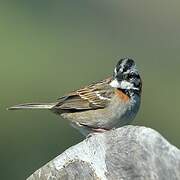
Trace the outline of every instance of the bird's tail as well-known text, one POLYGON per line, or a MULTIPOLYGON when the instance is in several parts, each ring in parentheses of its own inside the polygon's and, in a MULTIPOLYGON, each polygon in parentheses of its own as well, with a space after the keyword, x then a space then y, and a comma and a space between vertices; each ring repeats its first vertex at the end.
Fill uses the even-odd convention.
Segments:
POLYGON ((7 108, 7 110, 13 110, 28 109, 50 109, 54 107, 57 103, 24 103, 26 104, 21 104, 17 105, 7 108))

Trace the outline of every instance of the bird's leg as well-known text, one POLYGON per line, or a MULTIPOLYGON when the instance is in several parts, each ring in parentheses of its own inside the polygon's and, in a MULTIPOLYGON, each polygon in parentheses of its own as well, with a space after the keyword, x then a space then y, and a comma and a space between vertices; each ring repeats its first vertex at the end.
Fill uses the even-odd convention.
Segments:
POLYGON ((102 133, 108 131, 108 129, 98 128, 93 128, 92 131, 96 133, 102 133))
POLYGON ((108 131, 108 129, 98 128, 92 128, 91 130, 92 132, 87 135, 86 138, 88 138, 92 137, 92 136, 100 133, 104 133, 104 132, 108 131))

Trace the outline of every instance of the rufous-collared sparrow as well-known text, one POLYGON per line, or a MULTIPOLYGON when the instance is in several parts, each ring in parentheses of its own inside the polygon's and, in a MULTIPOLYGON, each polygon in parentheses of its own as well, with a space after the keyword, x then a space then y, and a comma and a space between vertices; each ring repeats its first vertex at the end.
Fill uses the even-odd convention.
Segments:
POLYGON ((101 132, 122 126, 127 124, 131 122, 134 118, 138 111, 140 106, 142 85, 141 79, 135 63, 132 59, 126 58, 122 58, 117 64, 114 70, 113 76, 99 82, 93 83, 80 89, 67 94, 61 97, 57 101, 50 103, 32 103, 22 104, 10 107, 9 110, 26 109, 48 109, 54 112, 64 118, 69 120, 72 125, 76 128, 80 130, 80 132, 86 135, 92 132, 101 132))

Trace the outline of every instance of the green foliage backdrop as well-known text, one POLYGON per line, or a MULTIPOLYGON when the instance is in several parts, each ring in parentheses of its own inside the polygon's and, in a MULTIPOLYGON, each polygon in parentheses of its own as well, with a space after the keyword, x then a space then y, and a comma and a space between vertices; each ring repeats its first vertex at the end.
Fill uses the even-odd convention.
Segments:
POLYGON ((69 91, 76 89, 93 81, 100 80, 112 74, 114 66, 119 58, 126 56, 134 58, 138 65, 143 81, 143 88, 142 103, 140 111, 133 124, 151 127, 157 130, 162 134, 172 143, 180 148, 180 137, 179 132, 180 122, 179 118, 180 86, 179 80, 180 70, 180 24, 179 22, 180 14, 179 10, 180 2, 175 0, 144 1, 92 0, 64 0, 60 1, 56 0, 52 1, 44 0, 14 0, 0 2, 0 94, 0 179, 24 179, 29 176, 32 172, 59 154, 70 146, 79 142, 83 138, 77 131, 69 127, 68 123, 48 111, 24 111, 12 112, 6 111, 7 107, 19 103, 37 101, 52 101, 69 91))

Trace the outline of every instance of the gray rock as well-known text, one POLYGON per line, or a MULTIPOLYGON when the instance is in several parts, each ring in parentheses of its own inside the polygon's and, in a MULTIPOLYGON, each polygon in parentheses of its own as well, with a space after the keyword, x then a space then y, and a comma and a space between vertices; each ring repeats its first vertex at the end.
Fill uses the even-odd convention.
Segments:
POLYGON ((73 179, 88 180, 98 179, 107 180, 176 180, 180 179, 180 150, 172 145, 157 132, 149 128, 133 126, 126 126, 118 129, 99 134, 95 134, 76 145, 71 147, 31 175, 27 180, 75 180, 73 179))

